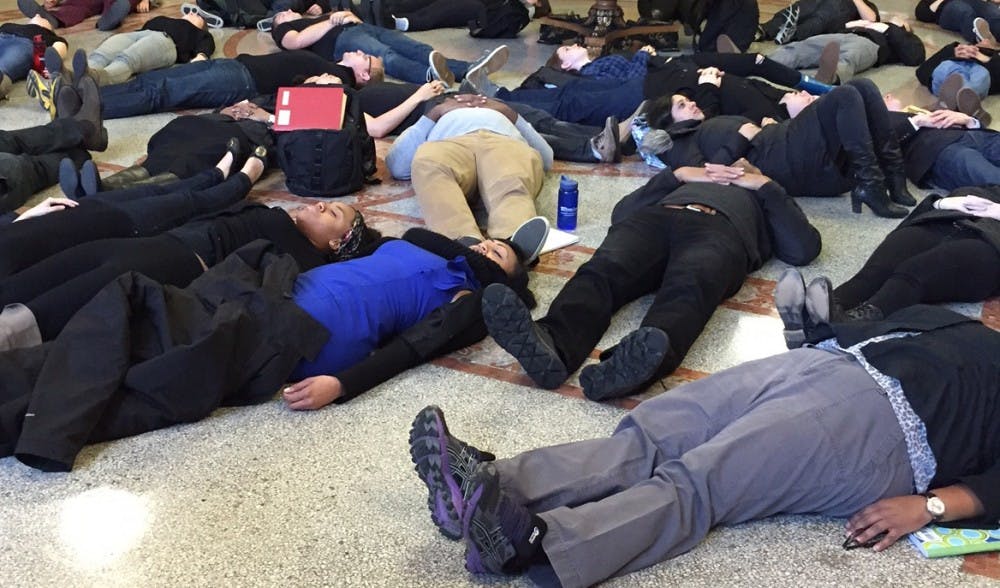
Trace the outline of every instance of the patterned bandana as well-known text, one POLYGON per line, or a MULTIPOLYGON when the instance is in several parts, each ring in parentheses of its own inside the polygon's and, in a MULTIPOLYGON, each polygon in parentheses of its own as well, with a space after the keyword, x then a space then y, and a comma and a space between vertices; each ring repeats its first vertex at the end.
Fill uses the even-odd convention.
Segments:
POLYGON ((364 235, 367 229, 364 218, 361 212, 355 209, 356 215, 351 228, 342 240, 340 246, 334 253, 338 258, 343 260, 352 258, 358 251, 364 239, 364 235))

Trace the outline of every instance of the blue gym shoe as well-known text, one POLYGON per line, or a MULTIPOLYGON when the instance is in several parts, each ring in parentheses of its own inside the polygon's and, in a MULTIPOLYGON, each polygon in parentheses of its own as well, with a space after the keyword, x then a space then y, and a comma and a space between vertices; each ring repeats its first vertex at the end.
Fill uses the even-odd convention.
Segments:
POLYGON ((539 551, 547 527, 542 519, 533 515, 509 492, 501 488, 498 473, 493 465, 487 463, 480 466, 472 479, 472 490, 463 519, 463 528, 466 545, 466 569, 473 573, 511 574, 520 572, 532 563, 539 551))
POLYGON ((484 452, 451 436, 440 407, 428 405, 416 415, 410 430, 410 455, 418 475, 428 488, 428 507, 433 521, 443 535, 455 541, 463 537, 462 516, 465 511, 465 499, 469 494, 473 475, 481 463, 495 459, 491 453, 484 452))

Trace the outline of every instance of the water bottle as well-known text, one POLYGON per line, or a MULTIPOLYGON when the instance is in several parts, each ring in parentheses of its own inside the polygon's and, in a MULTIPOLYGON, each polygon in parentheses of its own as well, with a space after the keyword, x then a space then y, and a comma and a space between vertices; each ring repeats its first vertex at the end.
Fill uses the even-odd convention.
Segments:
POLYGON ((578 192, 578 182, 565 176, 561 176, 560 185, 558 195, 557 224, 558 229, 566 231, 575 231, 577 224, 578 192))
POLYGON ((42 35, 38 34, 33 36, 33 52, 32 69, 33 69, 44 77, 48 77, 46 74, 46 67, 44 55, 45 54, 46 46, 43 40, 42 35))

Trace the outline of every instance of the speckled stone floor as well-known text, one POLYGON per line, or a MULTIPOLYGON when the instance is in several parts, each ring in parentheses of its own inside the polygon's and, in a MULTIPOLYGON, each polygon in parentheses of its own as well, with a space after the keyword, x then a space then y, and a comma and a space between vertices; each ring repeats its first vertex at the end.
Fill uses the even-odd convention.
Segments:
MULTIPOLYGON (((88 447, 69 474, 41 474, 9 458, 0 460, 0 586, 454 586, 490 584, 534 585, 537 577, 478 580, 464 571, 461 545, 443 540, 428 519, 424 489, 412 471, 405 442, 411 417, 427 403, 442 405, 454 433, 504 456, 535 447, 608 434, 626 410, 644 398, 735 364, 783 351, 780 324, 770 299, 774 281, 785 265, 773 261, 752 276, 741 291, 719 309, 679 371, 641 395, 609 406, 582 400, 575 376, 555 393, 532 388, 514 361, 489 340, 396 378, 348 404, 308 414, 292 413, 278 400, 251 408, 221 410, 202 422, 88 447)), ((996 554, 929 561, 903 543, 880 555, 840 549, 841 521, 815 517, 785 517, 716 531, 694 552, 609 583, 614 586, 785 586, 844 586, 989 585, 1000 575, 996 554)), ((589 166, 557 162, 538 197, 540 213, 553 219, 559 174, 580 180, 580 244, 547 255, 531 278, 542 312, 574 269, 587 259, 606 231, 613 202, 653 174, 636 159, 617 165, 589 166)), ((895 222, 869 214, 853 215, 843 198, 801 200, 803 207, 824 236, 824 251, 806 275, 828 274, 836 284, 850 276, 895 222)), ((382 170, 384 183, 347 198, 390 235, 422 222, 409 184, 391 181, 382 170)), ((104 172, 133 164, 144 152, 146 138, 175 115, 163 114, 108 122, 112 145, 94 158, 104 172)), ((537 44, 538 26, 532 23, 511 45, 511 61, 498 80, 512 85, 544 62, 553 48, 537 44)), ((45 123, 48 117, 26 96, 22 82, 0 108, 0 128, 11 129, 45 123)), ((471 39, 461 29, 416 34, 452 57, 471 58, 499 42, 471 39)), ((922 105, 930 100, 907 67, 893 66, 866 73, 883 88, 922 105)), ((217 56, 275 50, 267 34, 217 30, 217 56)), ((258 184, 252 197, 286 207, 304 200, 285 192, 282 176, 273 172, 258 184)), ((636 324, 649 302, 645 298, 621 310, 599 347, 612 345, 636 324)), ((67 31, 73 47, 94 48, 105 35, 93 29, 93 18, 67 31)), ((995 301, 958 308, 1000 327, 1000 305, 995 301)), ((916 26, 931 51, 954 36, 920 24, 916 26)), ((882 11, 909 14, 912 2, 883 0, 882 11)), ((13 0, 0 0, 0 20, 20 19, 13 0)), ((589 1, 555 0, 557 10, 585 11, 589 1)), ((179 0, 171 0, 149 15, 176 13, 179 0)), ((137 29, 144 17, 131 14, 124 29, 137 29)), ((770 0, 760 5, 766 15, 783 6, 770 0)), ((1000 115, 996 97, 985 102, 995 116, 1000 115)), ((635 1, 621 2, 628 15, 635 16, 635 1)), ((379 155, 384 156, 390 141, 379 141, 379 155)), ((37 196, 58 194, 56 187, 37 196)))

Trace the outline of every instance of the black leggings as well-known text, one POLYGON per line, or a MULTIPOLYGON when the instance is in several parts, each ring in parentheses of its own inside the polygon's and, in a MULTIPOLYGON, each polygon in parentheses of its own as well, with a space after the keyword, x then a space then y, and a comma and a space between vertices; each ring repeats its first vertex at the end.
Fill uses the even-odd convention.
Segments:
POLYGON ((0 231, 0 278, 11 276, 55 254, 80 244, 102 239, 137 237, 154 235, 184 223, 194 217, 228 207, 246 196, 250 187, 249 179, 241 173, 235 173, 225 182, 217 169, 213 168, 191 178, 163 185, 148 185, 100 193, 86 198, 76 207, 15 223, 0 231))
POLYGON ((892 231, 876 249, 860 271, 833 292, 837 301, 845 310, 868 301, 888 315, 897 310, 918 303, 959 302, 974 302, 981 301, 1000 291, 1000 252, 972 229, 963 228, 950 222, 940 221, 903 227, 892 231))

